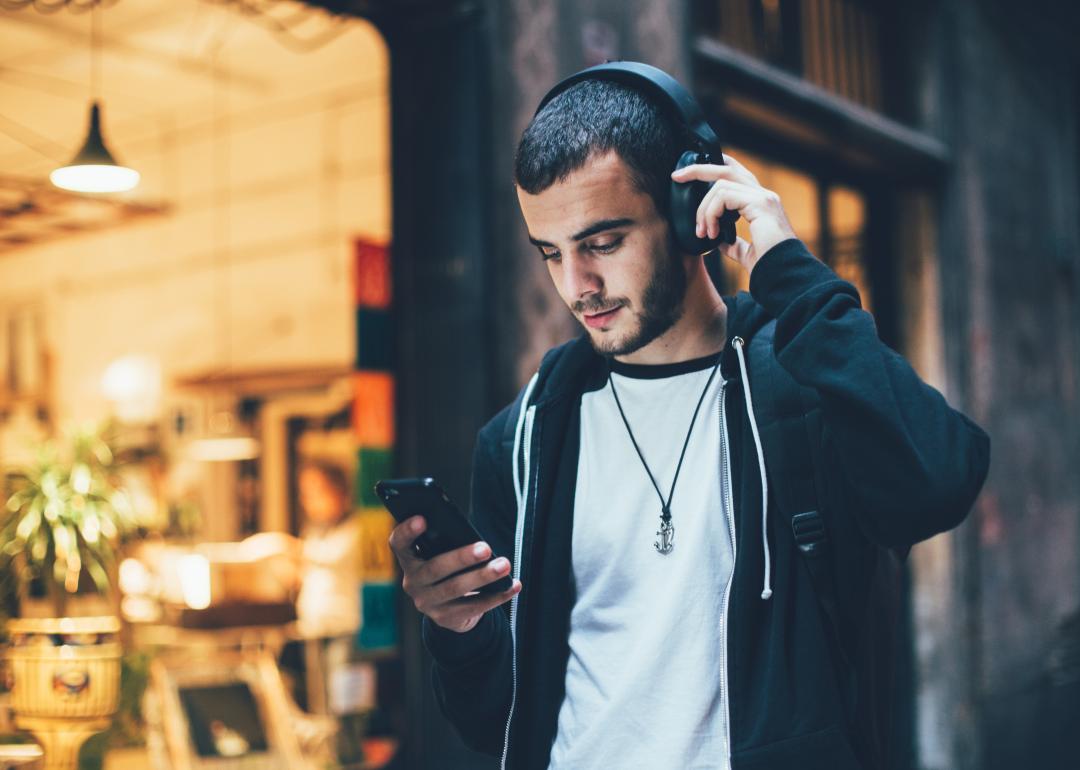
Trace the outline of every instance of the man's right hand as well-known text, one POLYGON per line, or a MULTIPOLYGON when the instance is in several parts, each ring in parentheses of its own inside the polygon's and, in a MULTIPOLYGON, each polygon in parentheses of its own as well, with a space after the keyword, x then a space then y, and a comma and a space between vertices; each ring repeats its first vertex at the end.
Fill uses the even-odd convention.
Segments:
POLYGON ((413 547, 414 539, 426 529, 426 522, 422 516, 414 516, 399 524, 391 532, 389 543, 403 570, 402 589, 413 599, 416 609, 441 627, 463 634, 475 626, 485 612, 513 598, 521 589, 520 581, 514 580, 511 588, 499 593, 467 595, 479 588, 509 573, 510 565, 507 559, 500 557, 483 567, 446 580, 449 575, 484 561, 492 555, 487 543, 480 542, 452 550, 428 560, 420 559, 413 547))

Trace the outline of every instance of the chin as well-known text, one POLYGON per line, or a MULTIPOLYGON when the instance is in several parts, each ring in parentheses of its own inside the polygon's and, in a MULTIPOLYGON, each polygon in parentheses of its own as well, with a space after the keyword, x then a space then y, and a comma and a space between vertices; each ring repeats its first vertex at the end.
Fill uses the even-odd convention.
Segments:
POLYGON ((609 357, 631 355, 648 345, 671 329, 681 316, 681 311, 667 316, 648 317, 636 316, 631 329, 621 331, 617 328, 593 329, 581 323, 588 333, 593 348, 598 354, 609 357))
POLYGON ((588 333, 590 342, 595 352, 603 356, 611 357, 619 355, 627 355, 634 352, 642 347, 636 330, 632 333, 619 333, 611 329, 603 330, 595 330, 588 327, 584 327, 588 333))

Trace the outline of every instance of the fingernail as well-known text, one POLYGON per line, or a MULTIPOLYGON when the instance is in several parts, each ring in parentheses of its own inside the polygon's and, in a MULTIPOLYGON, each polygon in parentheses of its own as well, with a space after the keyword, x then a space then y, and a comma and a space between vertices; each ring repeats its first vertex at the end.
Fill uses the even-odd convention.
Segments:
POLYGON ((474 555, 481 558, 488 555, 488 546, 484 543, 479 543, 474 546, 473 551, 474 555))
POLYGON ((410 524, 410 530, 413 532, 419 532, 422 526, 422 522, 420 518, 414 518, 410 524))
POLYGON ((506 559, 501 557, 494 560, 491 564, 493 569, 500 570, 504 568, 508 563, 506 559))

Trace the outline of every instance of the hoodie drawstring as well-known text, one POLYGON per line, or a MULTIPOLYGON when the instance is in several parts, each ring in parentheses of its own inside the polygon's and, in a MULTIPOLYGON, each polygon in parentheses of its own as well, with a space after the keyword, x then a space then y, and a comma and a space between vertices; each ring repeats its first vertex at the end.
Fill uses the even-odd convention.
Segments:
POLYGON ((514 442, 512 453, 513 465, 512 473, 519 519, 523 516, 527 479, 521 479, 518 455, 522 448, 523 428, 528 410, 529 400, 538 380, 539 372, 535 372, 530 380, 523 395, 516 424, 514 442))
MULTIPOLYGON (((526 505, 528 490, 530 447, 531 437, 528 433, 531 427, 531 413, 535 410, 535 406, 530 408, 529 401, 538 380, 539 371, 531 378, 522 395, 516 423, 512 457, 513 466, 512 475, 517 505, 512 568, 513 580, 519 580, 521 575, 521 559, 526 505), (523 473, 519 466, 519 450, 523 455, 523 473)), ((516 704, 517 692, 517 616, 520 593, 511 599, 510 618, 511 648, 511 699, 505 725, 502 754, 500 767, 505 770, 509 751, 510 729, 516 704)))
POLYGON ((755 417, 743 348, 745 342, 741 337, 735 336, 732 341, 735 347, 741 372, 746 406, 757 454, 762 490, 762 510, 761 514, 764 560, 764 567, 763 590, 760 597, 764 600, 770 599, 772 593, 770 579, 771 566, 768 536, 767 514, 768 492, 767 480, 763 450, 755 417))

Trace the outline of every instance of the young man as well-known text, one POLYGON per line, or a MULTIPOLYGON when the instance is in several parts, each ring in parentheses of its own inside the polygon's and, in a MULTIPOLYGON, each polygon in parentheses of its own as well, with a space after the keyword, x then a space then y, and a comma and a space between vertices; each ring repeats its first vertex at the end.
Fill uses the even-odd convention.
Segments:
POLYGON ((776 488, 790 481, 765 468, 744 347, 773 318, 775 363, 820 397, 829 537, 840 612, 857 619, 867 604, 876 555, 885 547, 900 550, 958 524, 970 508, 988 470, 987 435, 921 380, 901 357, 881 343, 855 289, 812 256, 793 231, 779 199, 731 156, 671 173, 682 149, 678 126, 645 94, 621 84, 586 80, 560 93, 539 112, 521 138, 515 168, 519 202, 528 230, 560 296, 585 329, 581 336, 548 352, 529 385, 479 432, 474 455, 471 518, 488 541, 421 562, 410 546, 425 524, 421 516, 397 526, 389 540, 404 570, 403 586, 421 613, 439 703, 469 746, 503 758, 503 767, 578 770, 597 768, 860 768, 876 763, 869 738, 859 731, 852 669, 847 662, 857 628, 834 640, 787 517, 775 505, 776 488), (698 255, 679 253, 666 213, 671 179, 716 182, 697 210, 698 235, 714 237, 725 209, 737 209, 752 237, 719 249, 750 273, 750 292, 721 298, 698 255), (444 578, 492 554, 516 560, 513 588, 496 596, 471 592, 512 569, 507 558, 449 580, 444 578))

